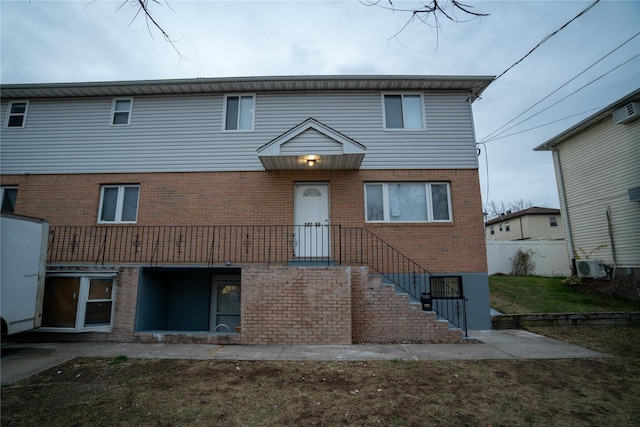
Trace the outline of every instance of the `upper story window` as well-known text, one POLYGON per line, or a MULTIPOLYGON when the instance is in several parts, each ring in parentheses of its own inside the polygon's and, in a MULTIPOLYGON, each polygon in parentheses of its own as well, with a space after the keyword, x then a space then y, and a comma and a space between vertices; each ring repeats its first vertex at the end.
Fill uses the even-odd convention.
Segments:
POLYGON ((135 223, 137 220, 137 215, 139 192, 139 185, 104 185, 101 189, 101 193, 98 223, 135 223))
POLYGON ((13 213, 14 211, 18 187, 13 187, 5 186, 0 188, 1 204, 1 210, 4 212, 8 212, 13 213))
POLYGON ((452 220, 451 209, 450 187, 448 183, 408 182, 396 182, 392 183, 377 183, 365 184, 365 194, 366 222, 447 222, 452 220))
POLYGON ((224 131, 253 131, 254 127, 255 94, 243 94, 241 95, 225 95, 224 114, 225 119, 224 124, 224 131))
POLYGON ((383 94, 384 126, 384 130, 420 130, 425 128, 424 123, 424 116, 422 95, 418 94, 383 94))
POLYGON ((505 224, 505 231, 508 232, 510 231, 510 224, 511 223, 507 222, 505 224))
POLYGON ((551 227, 557 227, 558 223, 557 222, 557 218, 554 216, 550 216, 549 218, 549 222, 551 227))
POLYGON ((13 127, 22 128, 25 126, 26 118, 28 107, 29 101, 13 101, 9 103, 7 119, 6 123, 6 127, 13 127))
POLYGON ((493 235, 495 234, 495 227, 496 226, 492 225, 490 227, 490 234, 493 235))
POLYGON ((132 109, 133 102, 133 98, 115 98, 113 101, 111 123, 109 123, 113 126, 125 126, 130 124, 130 120, 132 109))
POLYGON ((503 230, 503 225, 501 222, 499 225, 499 231, 502 232, 503 230))

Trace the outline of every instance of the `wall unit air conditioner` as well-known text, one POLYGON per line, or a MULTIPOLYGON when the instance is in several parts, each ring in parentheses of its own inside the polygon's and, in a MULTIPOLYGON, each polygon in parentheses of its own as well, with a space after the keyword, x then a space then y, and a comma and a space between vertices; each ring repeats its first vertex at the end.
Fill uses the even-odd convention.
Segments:
POLYGON ((576 267, 579 277, 594 278, 602 278, 607 277, 607 272, 605 268, 604 264, 602 260, 576 260, 576 267))
POLYGON ((624 124, 634 120, 640 118, 640 102, 631 102, 620 108, 613 111, 613 120, 615 124, 624 124))

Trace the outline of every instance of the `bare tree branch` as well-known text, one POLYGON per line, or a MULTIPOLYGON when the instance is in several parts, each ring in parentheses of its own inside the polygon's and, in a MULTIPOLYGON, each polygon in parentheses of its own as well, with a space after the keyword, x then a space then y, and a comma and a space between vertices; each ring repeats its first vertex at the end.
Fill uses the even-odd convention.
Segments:
MULTIPOLYGON (((374 6, 400 13, 409 13, 410 15, 404 25, 391 37, 388 40, 396 39, 410 24, 417 20, 437 30, 437 36, 440 29, 440 17, 443 17, 453 22, 460 23, 488 15, 484 13, 476 12, 472 10, 473 6, 462 3, 458 0, 431 0, 426 3, 418 3, 422 6, 411 9, 404 9, 396 8, 391 0, 386 0, 386 4, 381 0, 359 0, 364 6, 374 6), (465 16, 465 19, 458 18, 457 13, 460 12, 465 16)), ((122 2, 116 10, 116 12, 128 3, 138 8, 130 24, 134 22, 140 15, 144 15, 145 22, 152 39, 153 37, 153 28, 160 32, 165 40, 172 46, 181 59, 187 59, 180 52, 175 44, 175 40, 171 38, 164 28, 152 15, 151 10, 151 6, 156 5, 166 5, 169 9, 173 11, 167 0, 122 0, 122 2)))
POLYGON ((164 29, 155 19, 151 14, 150 3, 160 5, 164 4, 172 11, 174 11, 169 4, 168 0, 123 0, 122 4, 117 8, 116 12, 126 4, 130 4, 138 9, 131 21, 130 25, 139 17, 141 13, 143 14, 147 28, 152 39, 153 39, 153 35, 152 28, 155 27, 162 35, 166 42, 168 42, 176 52, 181 60, 189 59, 180 53, 175 43, 176 40, 172 39, 164 29))
POLYGON ((400 13, 409 13, 410 16, 402 27, 391 37, 388 40, 396 39, 407 27, 417 19, 423 23, 437 30, 437 36, 441 27, 440 20, 441 16, 453 22, 458 23, 467 22, 474 19, 489 15, 484 13, 476 12, 472 10, 473 6, 462 3, 457 0, 431 0, 427 3, 421 3, 421 7, 410 9, 401 9, 396 7, 391 0, 387 0, 388 5, 380 0, 359 0, 364 6, 374 6, 400 13), (457 17, 456 12, 462 12, 466 18, 462 19, 457 17))

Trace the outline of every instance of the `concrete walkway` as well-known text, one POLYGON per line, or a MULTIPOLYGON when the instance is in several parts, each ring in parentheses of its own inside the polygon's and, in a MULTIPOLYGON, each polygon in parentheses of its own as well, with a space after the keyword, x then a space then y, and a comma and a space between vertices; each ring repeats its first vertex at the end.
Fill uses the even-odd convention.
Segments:
POLYGON ((304 360, 325 361, 405 360, 409 361, 428 360, 470 360, 535 359, 600 358, 609 356, 598 352, 521 330, 492 330, 488 331, 469 331, 470 341, 463 344, 322 345, 286 345, 264 346, 185 344, 94 343, 3 343, 0 368, 2 385, 12 383, 53 367, 77 357, 95 357, 112 358, 123 355, 129 358, 241 360, 298 361, 304 360))

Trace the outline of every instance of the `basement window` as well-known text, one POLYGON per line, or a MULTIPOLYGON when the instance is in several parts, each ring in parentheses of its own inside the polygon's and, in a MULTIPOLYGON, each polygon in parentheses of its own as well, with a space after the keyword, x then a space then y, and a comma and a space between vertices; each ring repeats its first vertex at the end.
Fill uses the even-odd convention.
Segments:
POLYGON ((41 331, 72 332, 101 331, 106 332, 111 332, 114 306, 114 274, 106 274, 102 273, 98 275, 85 275, 51 274, 46 276, 44 293, 41 331))

